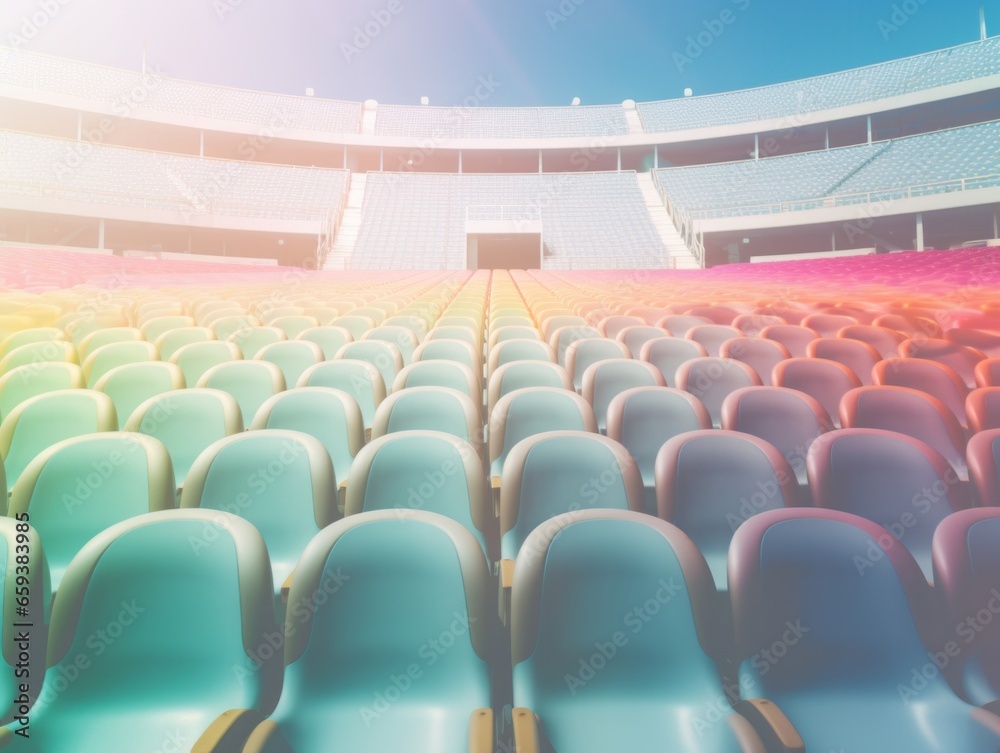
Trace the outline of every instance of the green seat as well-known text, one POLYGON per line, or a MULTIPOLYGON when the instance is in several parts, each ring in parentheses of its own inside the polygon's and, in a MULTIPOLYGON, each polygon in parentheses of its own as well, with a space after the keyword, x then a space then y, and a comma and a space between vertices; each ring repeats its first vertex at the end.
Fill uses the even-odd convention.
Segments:
POLYGON ((412 387, 388 396, 377 408, 372 428, 372 438, 400 431, 417 430, 442 431, 470 442, 480 452, 482 445, 482 424, 478 407, 468 395, 453 389, 438 387, 412 387))
POLYGON ((54 391, 68 389, 81 389, 86 387, 86 381, 81 368, 76 364, 60 362, 50 362, 22 366, 0 377, 0 418, 4 418, 19 404, 32 397, 54 391))
POLYGON ((456 339, 432 339, 430 335, 415 351, 413 358, 414 362, 423 361, 440 360, 455 361, 464 365, 477 372, 483 369, 479 350, 467 341, 456 339))
POLYGON ((532 361, 555 362, 555 354, 553 348, 540 340, 519 338, 499 342, 489 351, 487 373, 490 377, 500 366, 517 361, 532 361))
POLYGON ((362 413, 362 418, 366 431, 371 432, 377 408, 386 397, 386 388, 379 370, 367 361, 343 359, 319 363, 303 373, 296 386, 301 387, 329 387, 343 391, 355 399, 362 413))
POLYGON ((376 322, 372 317, 353 314, 332 319, 329 325, 341 327, 347 330, 351 333, 354 340, 360 340, 366 331, 376 326, 376 322))
POLYGON ((573 391, 574 387, 568 374, 563 367, 555 363, 540 361, 525 361, 506 364, 493 372, 488 385, 487 415, 491 416, 496 405, 501 398, 514 391, 530 387, 549 387, 573 391))
POLYGON ((395 510, 402 517, 408 517, 413 510, 421 510, 441 514, 461 524, 474 535, 491 561, 496 559, 498 544, 496 523, 491 500, 485 485, 482 463, 473 445, 452 435, 435 431, 403 431, 374 439, 359 452, 348 479, 345 512, 347 516, 375 510, 395 510))
POLYGON ((196 323, 193 317, 180 315, 174 315, 170 316, 160 316, 146 320, 141 327, 145 339, 151 342, 156 341, 159 337, 168 332, 177 329, 193 327, 196 323))
POLYGON ((656 367, 647 362, 625 358, 615 358, 596 362, 585 370, 580 394, 593 406, 600 433, 606 433, 608 407, 615 396, 634 387, 646 387, 665 386, 665 381, 656 367))
POLYGON ((287 623, 286 668, 280 701, 268 720, 253 732, 244 750, 319 753, 336 750, 376 753, 465 753, 471 750, 492 750, 493 730, 490 666, 494 617, 488 591, 490 576, 478 542, 461 525, 444 517, 419 511, 401 520, 394 510, 355 515, 333 524, 318 534, 302 557, 290 590, 287 623))
POLYGON ((223 391, 212 389, 189 388, 160 394, 141 404, 126 421, 124 431, 137 432, 156 438, 165 445, 171 457, 177 487, 183 487, 189 469, 200 453, 217 440, 243 431, 244 426, 239 405, 233 396, 223 391))
POLYGON ((13 487, 28 464, 40 453, 59 442, 72 437, 99 432, 116 431, 118 427, 116 411, 111 398, 99 392, 80 389, 68 389, 38 395, 19 404, 0 422, 0 451, 6 471, 8 486, 13 487))
POLYGON ((578 391, 582 390, 584 374, 590 366, 600 361, 611 359, 626 359, 630 357, 629 349, 625 344, 612 339, 600 338, 585 338, 572 341, 566 349, 565 362, 566 369, 573 379, 574 386, 578 391))
POLYGON ((324 355, 324 360, 333 359, 340 348, 354 339, 350 332, 343 327, 331 326, 320 326, 307 329, 300 332, 296 339, 314 343, 320 346, 324 355))
POLYGON ((261 650, 278 631, 273 614, 266 548, 259 534, 243 520, 217 511, 175 510, 143 515, 115 525, 92 540, 67 569, 52 611, 45 683, 30 717, 30 739, 15 738, 11 748, 50 753, 94 753, 204 749, 200 737, 229 709, 246 708, 265 715, 273 708, 281 681, 281 653, 261 650))
POLYGON ((89 388, 93 388, 104 375, 113 369, 126 364, 155 361, 159 360, 159 351, 153 343, 144 341, 131 341, 108 344, 93 350, 84 362, 82 366, 89 388))
POLYGON ((294 386, 302 374, 310 367, 325 360, 322 348, 317 344, 300 340, 289 340, 268 345, 260 349, 254 357, 255 360, 267 362, 277 365, 284 375, 285 384, 294 386))
POLYGON ((390 343, 398 348, 401 354, 404 366, 411 363, 414 350, 419 344, 419 340, 415 333, 409 328, 400 326, 388 326, 383 324, 370 330, 364 334, 362 341, 377 341, 390 343))
POLYGON ((160 335, 155 341, 161 359, 168 360, 179 348, 191 343, 208 341, 216 339, 214 331, 207 327, 200 327, 195 326, 172 329, 160 335))
POLYGON ((205 323, 205 326, 209 326, 215 333, 217 339, 222 340, 228 340, 241 335, 241 333, 259 326, 259 321, 245 313, 233 314, 226 313, 205 323))
POLYGON ((249 426, 261 405, 270 398, 285 389, 286 383, 280 368, 275 364, 263 361, 233 361, 212 366, 200 379, 197 387, 216 389, 231 394, 239 404, 244 427, 249 426))
POLYGON ((470 397, 478 404, 483 399, 479 376, 464 364, 447 361, 423 361, 413 363, 403 368, 396 376, 393 386, 393 393, 409 388, 427 386, 434 387, 445 387, 459 390, 470 397))
POLYGON ((189 470, 180 501, 181 509, 196 508, 223 510, 248 520, 259 530, 266 542, 275 586, 280 589, 290 575, 306 546, 319 531, 340 517, 337 504, 337 488, 332 461, 323 444, 313 437, 296 431, 268 429, 239 434, 219 440, 206 448, 189 470))
POLYGON ((87 336, 100 330, 128 328, 128 319, 120 307, 113 307, 105 309, 80 311, 61 318, 55 325, 62 328, 74 343, 81 344, 87 336))
POLYGON ((268 325, 282 331, 288 340, 294 340, 302 332, 320 325, 319 321, 315 317, 304 315, 290 315, 286 316, 282 316, 269 320, 268 325))
POLYGON ((465 326, 461 325, 444 326, 438 325, 428 333, 426 341, 445 340, 459 340, 469 343, 478 353, 481 349, 481 329, 472 325, 465 326))
POLYGON ((244 358, 251 361, 263 348, 274 343, 285 341, 287 338, 283 330, 276 327, 251 327, 240 330, 226 339, 239 346, 244 358))
POLYGON ((392 343, 375 340, 363 340, 347 344, 342 347, 335 357, 337 359, 348 359, 366 361, 377 367, 387 388, 394 383, 396 375, 404 366, 403 356, 399 348, 392 343))
POLYGON ((336 477, 342 486, 346 483, 355 458, 365 443, 365 433, 362 415, 356 400, 344 391, 326 387, 298 387, 275 395, 263 403, 253 419, 252 429, 280 429, 296 431, 311 435, 323 443, 332 459, 336 477))
POLYGON ((126 364, 113 368, 102 376, 93 388, 108 395, 114 402, 120 428, 124 426, 136 408, 150 398, 169 391, 182 389, 186 386, 182 370, 176 364, 159 361, 151 361, 126 364))
POLYGON ((401 311, 396 315, 388 317, 383 321, 381 326, 386 327, 394 326, 403 327, 411 331, 414 335, 418 344, 425 338, 428 332, 428 317, 409 313, 401 311))
POLYGON ((51 570, 52 591, 58 590, 63 574, 70 562, 91 538, 117 523, 137 515, 173 508, 175 503, 175 482, 170 457, 165 446, 156 439, 139 434, 107 432, 76 437, 57 443, 41 453, 25 468, 11 494, 9 512, 10 516, 27 515, 38 532, 51 570))
POLYGON ((13 333, 0 341, 0 358, 4 357, 13 350, 21 346, 38 342, 61 341, 67 341, 68 338, 63 330, 55 327, 34 327, 13 333))
POLYGON ((5 374, 21 366, 52 362, 71 363, 78 363, 77 347, 72 343, 62 340, 48 340, 28 343, 17 347, 7 353, 0 361, 0 374, 5 374))
POLYGON ((93 331, 78 343, 78 347, 80 358, 85 360, 92 352, 105 345, 121 342, 138 341, 144 339, 143 333, 138 328, 126 327, 109 327, 93 331))
POLYGON ((208 341, 192 343, 181 347, 170 357, 169 361, 180 366, 184 373, 186 384, 191 385, 197 385, 203 375, 215 365, 242 360, 242 352, 238 346, 232 342, 224 341, 208 341))

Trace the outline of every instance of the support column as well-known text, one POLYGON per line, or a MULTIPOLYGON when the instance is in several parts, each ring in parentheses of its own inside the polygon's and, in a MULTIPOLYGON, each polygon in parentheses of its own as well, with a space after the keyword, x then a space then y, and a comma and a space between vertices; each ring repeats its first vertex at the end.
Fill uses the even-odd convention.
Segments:
POLYGON ((654 169, 659 169, 659 158, 658 160, 659 153, 659 149, 658 145, 654 145, 654 169))
POLYGON ((199 157, 204 159, 205 145, 205 136, 203 128, 202 130, 199 130, 199 157))
POLYGON ((993 222, 993 238, 1000 238, 1000 216, 995 209, 992 216, 993 222))
POLYGON ((916 215, 916 239, 917 251, 924 251, 924 236, 923 217, 921 212, 916 215))
POLYGON ((82 134, 83 120, 83 116, 82 112, 77 112, 77 141, 82 141, 83 136, 82 134))
POLYGON ((461 149, 458 152, 458 173, 463 175, 463 153, 461 149))
POLYGON ((831 251, 837 251, 836 240, 836 231, 831 229, 831 251))
POLYGON ((754 161, 759 160, 760 145, 759 140, 759 134, 755 133, 754 136, 754 161))
POLYGON ((617 147, 616 151, 617 153, 617 171, 621 172, 621 147, 617 147))
POLYGON ((343 168, 347 169, 348 163, 348 157, 347 146, 345 143, 343 146, 343 168))
POLYGON ((867 123, 867 143, 870 144, 872 143, 872 120, 871 115, 868 115, 866 119, 867 123))
POLYGON ((379 166, 379 170, 384 172, 384 149, 380 147, 379 152, 379 159, 380 157, 379 166))
POLYGON ((825 127, 825 149, 828 150, 830 149, 830 137, 829 126, 828 123, 825 127))
POLYGON ((540 175, 543 171, 543 153, 540 148, 538 151, 538 171, 540 175))
POLYGON ((99 218, 98 237, 98 248, 102 250, 105 249, 105 245, 106 229, 105 224, 106 222, 104 218, 99 218))

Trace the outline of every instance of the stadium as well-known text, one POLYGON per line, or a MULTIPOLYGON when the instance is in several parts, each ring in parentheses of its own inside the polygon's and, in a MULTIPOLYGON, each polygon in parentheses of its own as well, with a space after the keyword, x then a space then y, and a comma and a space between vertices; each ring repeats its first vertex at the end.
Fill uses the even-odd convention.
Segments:
MULTIPOLYGON (((730 68, 715 92, 597 104, 534 104, 534 95, 504 105, 506 77, 471 72, 460 95, 408 104, 370 81, 335 81, 333 89, 386 91, 385 101, 233 86, 208 62, 198 79, 165 73, 143 53, 140 67, 105 65, 102 57, 34 48, 71 4, 29 2, 0 47, 0 354, 1 560, 0 747, 34 753, 324 753, 335 750, 431 753, 837 753, 998 753, 1000 734, 1000 37, 989 37, 982 9, 978 39, 933 36, 913 54, 889 54, 889 45, 934 11, 921 0, 893 5, 868 28, 888 42, 877 61, 848 45, 837 59, 857 64, 780 69, 760 86, 730 68)), ((750 24, 751 0, 706 4, 662 56, 682 76, 707 75, 708 61, 750 24)), ((352 66, 407 37, 432 58, 403 0, 366 10, 328 47, 352 66)), ((553 34, 587 23, 588 0, 565 0, 536 14, 553 34)), ((219 28, 257 10, 218 0, 219 28)), ((269 65, 293 49, 257 50, 269 65)), ((772 43, 745 31, 754 53, 772 43)), ((499 24, 469 42, 487 46, 499 24)))

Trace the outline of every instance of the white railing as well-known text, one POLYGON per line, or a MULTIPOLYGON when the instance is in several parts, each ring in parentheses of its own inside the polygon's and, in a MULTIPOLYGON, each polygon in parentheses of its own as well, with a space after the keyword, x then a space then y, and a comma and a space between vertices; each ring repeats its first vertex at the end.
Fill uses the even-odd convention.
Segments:
POLYGON ((1000 174, 985 175, 896 188, 785 201, 735 205, 705 210, 691 211, 690 216, 695 219, 707 219, 774 214, 865 204, 879 204, 919 197, 997 187, 1000 186, 1000 174))
POLYGON ((541 221, 542 217, 541 207, 536 205, 469 205, 466 210, 466 221, 501 221, 528 222, 541 221))
POLYGON ((654 177, 653 182, 675 227, 689 251, 694 256, 700 267, 705 268, 705 249, 703 232, 699 229, 694 221, 694 217, 672 202, 662 184, 654 177))

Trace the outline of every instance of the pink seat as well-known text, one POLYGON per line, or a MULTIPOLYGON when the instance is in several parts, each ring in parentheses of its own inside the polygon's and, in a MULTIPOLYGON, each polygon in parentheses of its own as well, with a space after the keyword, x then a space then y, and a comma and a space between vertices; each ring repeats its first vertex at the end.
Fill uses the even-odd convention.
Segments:
POLYGON ((840 428, 839 406, 843 395, 852 389, 863 386, 856 375, 846 366, 838 362, 820 358, 793 358, 781 362, 775 366, 773 374, 773 383, 777 386, 794 389, 810 395, 822 405, 829 415, 834 428, 840 428))
POLYGON ((788 325, 773 325, 765 328, 760 332, 760 337, 778 342, 785 346, 793 358, 805 356, 808 343, 818 338, 820 334, 811 328, 790 324, 788 325))
POLYGON ((934 396, 945 404, 963 426, 967 425, 965 402, 968 390, 963 381, 956 372, 944 364, 923 359, 899 357, 883 360, 876 364, 872 371, 872 380, 874 384, 904 387, 920 390, 934 396))
POLYGON ((900 356, 930 360, 946 365, 955 371, 961 378, 969 389, 975 388, 976 384, 974 373, 977 364, 987 358, 983 352, 967 346, 956 344, 946 339, 909 339, 900 344, 899 351, 900 356))

